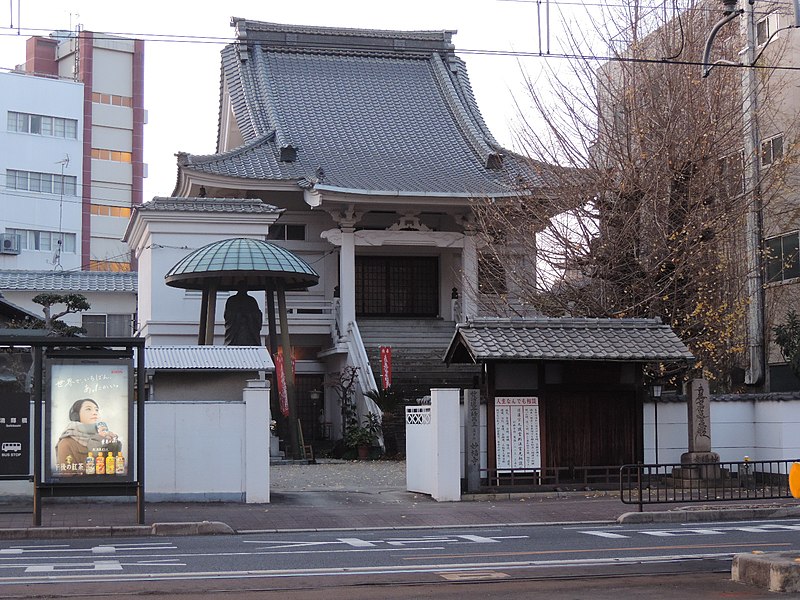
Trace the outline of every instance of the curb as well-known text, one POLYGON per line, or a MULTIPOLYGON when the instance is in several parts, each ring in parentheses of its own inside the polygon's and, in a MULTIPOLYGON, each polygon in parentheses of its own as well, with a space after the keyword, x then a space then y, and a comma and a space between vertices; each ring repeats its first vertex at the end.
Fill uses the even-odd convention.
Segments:
POLYGON ((783 507, 781 508, 748 508, 726 509, 690 510, 642 512, 630 512, 622 514, 617 520, 617 524, 675 523, 687 523, 702 522, 759 520, 764 519, 800 517, 800 510, 796 507, 783 507))
POLYGON ((0 529, 0 540, 43 539, 62 539, 82 537, 88 538, 103 537, 118 537, 172 536, 211 535, 231 535, 236 533, 234 529, 225 523, 219 522, 202 521, 201 522, 165 523, 155 523, 151 525, 131 526, 64 527, 37 527, 0 529))
POLYGON ((766 589, 771 592, 800 592, 800 552, 771 552, 767 553, 736 554, 733 559, 731 574, 732 580, 766 589))

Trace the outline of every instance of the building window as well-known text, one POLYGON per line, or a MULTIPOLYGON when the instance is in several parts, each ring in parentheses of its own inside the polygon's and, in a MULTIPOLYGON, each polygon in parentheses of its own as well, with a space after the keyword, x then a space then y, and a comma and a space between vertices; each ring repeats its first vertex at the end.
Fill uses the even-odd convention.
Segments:
POLYGON ((768 166, 779 160, 783 157, 783 138, 781 134, 765 141, 761 145, 761 162, 762 166, 768 166))
POLYGON ((97 92, 92 92, 92 102, 101 104, 105 104, 117 106, 132 107, 132 98, 130 97, 111 94, 105 94, 97 92))
POLYGON ((305 225, 289 224, 274 224, 269 227, 267 238, 269 240, 292 241, 305 241, 306 228, 305 225))
POLYGON ((64 138, 77 139, 77 120, 57 117, 24 113, 9 111, 8 115, 7 126, 8 131, 12 132, 27 133, 31 134, 64 138))
POLYGON ((756 43, 760 46, 770 41, 770 37, 779 30, 778 14, 773 13, 757 21, 756 26, 756 43))
POLYGON ((87 337, 130 337, 132 333, 132 326, 133 320, 131 314, 82 314, 82 326, 86 331, 87 337))
POLYGON ((72 196, 76 196, 76 177, 72 176, 48 173, 33 172, 13 170, 8 169, 7 174, 6 182, 7 189, 24 190, 43 193, 72 196))
POLYGON ((91 204, 91 214, 99 216, 108 216, 129 218, 131 215, 131 208, 127 207, 111 206, 107 205, 91 204))
POLYGON ((130 163, 132 160, 132 152, 117 151, 93 148, 91 152, 92 159, 112 161, 130 163))
POLYGON ((30 250, 51 251, 57 249, 60 241, 62 252, 76 253, 76 234, 70 233, 6 228, 6 233, 11 234, 17 234, 20 238, 20 250, 30 250))
POLYGON ((789 234, 768 238, 765 242, 766 267, 767 283, 778 282, 793 278, 800 277, 800 236, 796 231, 789 234))

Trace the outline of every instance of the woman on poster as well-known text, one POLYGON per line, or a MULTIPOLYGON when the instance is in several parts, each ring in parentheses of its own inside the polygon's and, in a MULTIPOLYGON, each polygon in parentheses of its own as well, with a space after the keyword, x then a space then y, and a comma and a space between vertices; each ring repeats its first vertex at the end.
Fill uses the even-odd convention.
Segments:
POLYGON ((119 451, 121 445, 116 434, 110 431, 105 423, 100 421, 100 413, 98 404, 92 398, 84 398, 73 403, 69 411, 69 423, 56 444, 57 470, 64 471, 70 468, 64 469, 64 465, 84 465, 89 452, 102 451, 100 452, 119 451))

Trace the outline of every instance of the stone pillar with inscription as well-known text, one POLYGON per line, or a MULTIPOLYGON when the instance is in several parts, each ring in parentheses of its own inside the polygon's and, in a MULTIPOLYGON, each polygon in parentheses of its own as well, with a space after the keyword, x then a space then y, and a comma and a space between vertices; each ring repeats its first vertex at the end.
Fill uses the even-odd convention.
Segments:
POLYGON ((467 492, 474 493, 480 491, 480 460, 481 456, 480 431, 480 390, 473 389, 464 391, 464 405, 466 409, 465 436, 465 457, 466 461, 465 470, 467 482, 467 492))
POLYGON ((724 477, 719 465, 720 456, 711 450, 711 431, 709 383, 706 379, 699 378, 688 381, 686 389, 688 400, 688 451, 681 455, 681 461, 682 467, 673 470, 673 476, 678 480, 683 480, 688 483, 693 480, 717 480, 724 477))

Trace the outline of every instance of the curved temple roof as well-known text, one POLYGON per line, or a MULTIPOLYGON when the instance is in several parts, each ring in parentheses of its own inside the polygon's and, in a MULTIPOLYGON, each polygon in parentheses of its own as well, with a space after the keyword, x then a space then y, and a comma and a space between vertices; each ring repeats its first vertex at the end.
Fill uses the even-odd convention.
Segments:
POLYGON ((386 31, 294 26, 234 19, 238 41, 222 50, 221 103, 218 154, 204 156, 178 153, 181 172, 270 181, 290 181, 302 186, 364 193, 435 194, 470 197, 512 195, 520 178, 532 187, 543 183, 528 161, 501 148, 488 130, 475 101, 463 61, 455 55, 451 41, 452 31, 386 31), (242 143, 234 149, 221 141, 234 129, 242 143))
POLYGON ((286 290, 303 290, 318 283, 319 276, 310 265, 287 250, 265 241, 245 238, 234 238, 211 243, 190 253, 170 269, 165 276, 165 283, 172 287, 201 290, 213 287, 221 291, 234 291, 243 285, 248 290, 262 290, 275 289, 280 282, 286 290))

